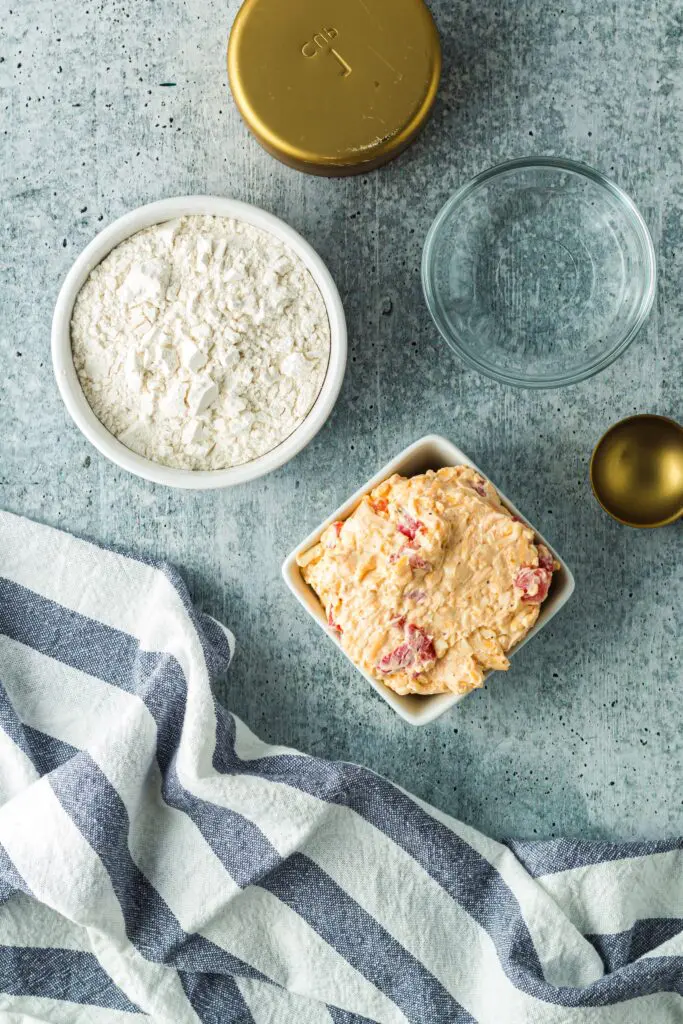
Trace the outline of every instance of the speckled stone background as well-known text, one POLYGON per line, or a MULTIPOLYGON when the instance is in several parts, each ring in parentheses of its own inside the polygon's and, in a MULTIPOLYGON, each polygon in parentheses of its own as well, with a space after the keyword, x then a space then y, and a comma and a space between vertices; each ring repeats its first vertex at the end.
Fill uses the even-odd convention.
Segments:
POLYGON ((432 0, 444 47, 444 76, 434 115, 418 142, 393 164, 364 178, 321 180, 289 170, 265 154, 243 126, 228 91, 224 57, 228 30, 237 5, 199 0, 2 0, 0 24, 0 506, 90 538, 174 562, 182 570, 198 603, 233 627, 240 643, 234 669, 219 696, 262 736, 317 754, 363 762, 493 836, 663 836, 683 832, 681 626, 683 529, 636 532, 610 522, 591 498, 586 474, 592 445, 609 423, 636 410, 683 416, 683 380, 679 357, 683 307, 683 16, 669 0, 501 0, 432 0), (60 283, 77 253, 105 223, 138 205, 164 196, 209 192, 253 202, 288 220, 318 248, 340 286, 350 331, 350 359, 341 398, 326 428, 298 458, 276 473, 239 489, 201 494, 174 492, 130 477, 101 458, 67 418, 52 377, 49 349, 51 312, 60 283), (280 579, 280 562, 297 541, 395 452, 428 431, 441 431, 466 450, 549 537, 576 571, 577 595, 550 627, 517 655, 512 668, 430 727, 412 729, 379 700, 292 599, 280 579), (418 276, 422 242, 432 218, 454 188, 493 162, 534 152, 582 158, 613 177, 635 197, 654 235, 660 274, 657 304, 646 327, 626 355, 598 378, 560 392, 531 393, 500 387, 463 368, 441 343, 425 309, 418 276))

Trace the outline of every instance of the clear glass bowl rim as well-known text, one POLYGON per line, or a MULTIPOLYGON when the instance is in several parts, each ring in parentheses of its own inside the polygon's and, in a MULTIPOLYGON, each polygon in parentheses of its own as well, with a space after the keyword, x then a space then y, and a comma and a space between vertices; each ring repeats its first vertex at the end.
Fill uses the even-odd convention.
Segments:
POLYGON ((642 327, 652 307, 656 291, 657 272, 655 250, 647 224, 633 201, 627 193, 603 174, 582 162, 551 156, 537 156, 510 160, 488 168, 461 186, 442 206, 431 225, 424 244, 421 267, 422 287, 429 312, 441 335, 452 350, 469 367, 501 383, 532 389, 547 389, 579 383, 593 376, 611 365, 630 345, 642 327), (484 184, 515 170, 550 168, 571 172, 603 188, 618 200, 626 219, 635 233, 641 248, 640 289, 641 295, 636 314, 625 333, 614 346, 595 359, 572 372, 544 377, 531 377, 504 371, 484 359, 478 358, 465 348, 457 334, 446 323, 440 312, 435 292, 433 269, 435 247, 441 227, 453 210, 467 200, 484 184))

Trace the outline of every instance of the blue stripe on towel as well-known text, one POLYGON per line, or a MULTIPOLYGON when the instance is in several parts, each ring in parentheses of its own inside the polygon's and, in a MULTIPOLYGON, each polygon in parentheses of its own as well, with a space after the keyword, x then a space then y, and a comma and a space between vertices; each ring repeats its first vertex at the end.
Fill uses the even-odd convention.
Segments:
POLYGON ((605 966, 605 970, 610 973, 622 969, 669 940, 683 932, 683 918, 651 918, 649 919, 640 919, 629 929, 619 933, 585 936, 599 952, 605 966))
POLYGON ((232 656, 232 651, 225 631, 218 622, 208 615, 204 614, 196 617, 195 627, 203 642, 203 648, 212 676, 217 674, 209 663, 209 659, 212 655, 219 660, 216 669, 220 672, 225 671, 229 666, 232 656))
POLYGON ((0 946, 0 992, 17 996, 32 996, 102 1007, 133 1013, 141 1012, 112 981, 102 968, 94 955, 84 951, 56 948, 0 946))
POLYGON ((5 848, 0 843, 0 903, 4 902, 12 896, 15 892, 22 892, 29 895, 31 894, 29 888, 19 874, 9 856, 5 848))
POLYGON ((26 742, 26 751, 29 755, 36 769, 41 776, 46 775, 68 761, 79 753, 78 749, 67 743, 31 727, 24 725, 23 729, 26 742))
POLYGON ((333 1024, 375 1024, 370 1019, 333 1006, 328 1006, 329 1012, 332 1018, 333 1024))
POLYGON ((683 849, 683 837, 665 840, 651 841, 612 842, 597 840, 589 841, 564 838, 538 841, 506 840, 506 844, 532 877, 540 877, 596 864, 618 860, 639 858, 683 849))
POLYGON ((301 853, 295 853, 284 860, 276 871, 259 883, 303 918, 334 948, 365 977, 389 997, 411 1021, 448 1021, 454 1024, 471 1024, 474 1019, 460 1006, 431 973, 416 960, 373 918, 311 860, 301 853))
MULTIPOLYGON (((25 755, 32 761, 23 726, 9 698, 2 680, 0 680, 0 728, 25 755)), ((0 580, 0 634, 4 632, 2 620, 3 616, 2 606, 1 579, 0 580)))
POLYGON ((0 633, 46 656, 82 671, 131 693, 136 693, 141 681, 135 671, 135 661, 139 645, 131 636, 82 615, 5 578, 0 577, 0 633))
POLYGON ((234 979, 223 975, 211 974, 198 975, 184 971, 178 971, 180 980, 187 997, 202 1024, 253 1024, 253 1017, 234 979))
POLYGON ((0 727, 31 762, 40 776, 45 775, 78 753, 77 749, 70 745, 45 733, 27 726, 20 721, 3 685, 0 680, 0 727))
POLYGON ((153 961, 170 964, 180 969, 221 973, 265 980, 263 974, 200 935, 186 933, 162 898, 135 864, 128 849, 129 821, 126 810, 116 791, 89 755, 84 753, 78 760, 77 771, 70 762, 50 776, 50 784, 61 804, 99 857, 108 873, 123 913, 128 938, 144 956, 153 961))

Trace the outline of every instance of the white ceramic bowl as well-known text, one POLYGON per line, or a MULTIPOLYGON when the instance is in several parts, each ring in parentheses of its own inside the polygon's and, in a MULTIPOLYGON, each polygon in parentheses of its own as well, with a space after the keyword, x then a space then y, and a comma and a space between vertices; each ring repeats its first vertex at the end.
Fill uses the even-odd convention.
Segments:
POLYGON ((214 489, 243 483, 268 473, 290 460, 309 443, 326 421, 336 401, 344 377, 347 349, 346 321, 339 293, 327 268, 313 248, 292 228, 278 218, 257 207, 230 199, 206 196, 192 196, 166 199, 143 206, 121 217, 100 232, 81 253, 67 275, 58 296, 52 323, 52 359, 58 386, 67 409, 76 424, 92 444, 104 455, 122 468, 156 483, 187 489, 214 489), (313 406, 300 426, 274 449, 254 460, 236 467, 218 470, 194 471, 163 466, 131 451, 106 430, 87 403, 73 364, 71 348, 70 325, 75 299, 90 273, 114 247, 140 230, 171 219, 192 214, 224 216, 241 220, 269 232, 292 248, 309 270, 319 288, 326 307, 330 329, 330 358, 322 388, 313 406))
MULTIPOLYGON (((287 557, 282 568, 284 579, 294 595, 334 643, 345 653, 336 635, 329 629, 323 609, 315 593, 303 579, 296 558, 318 541, 323 531, 333 522, 347 518, 363 496, 394 473, 410 477, 430 469, 435 470, 448 466, 469 465, 482 475, 487 476, 462 451, 445 438, 438 435, 428 435, 417 441, 401 452, 338 508, 287 557)), ((444 694, 425 696, 399 695, 361 669, 354 665, 372 687, 404 720, 413 725, 423 725, 433 721, 466 695, 444 694)), ((534 530, 538 539, 550 550, 562 568, 554 574, 549 595, 542 605, 538 619, 526 636, 508 652, 510 657, 543 628, 568 600, 574 589, 574 578, 566 563, 547 540, 498 489, 501 500, 517 516, 534 530)), ((493 673, 487 672, 486 679, 493 673)))

